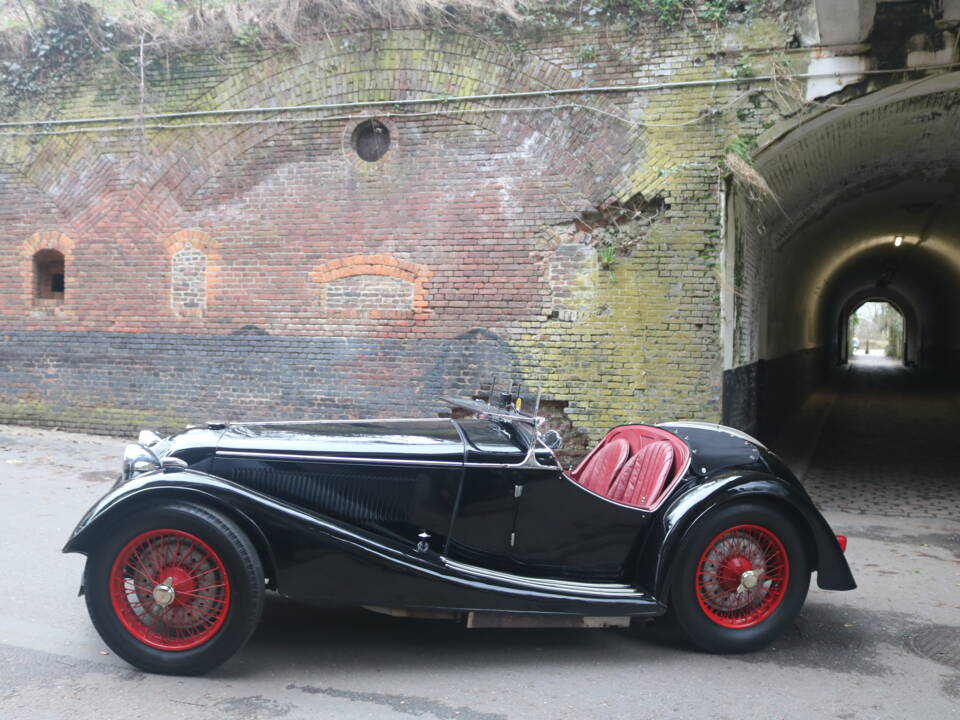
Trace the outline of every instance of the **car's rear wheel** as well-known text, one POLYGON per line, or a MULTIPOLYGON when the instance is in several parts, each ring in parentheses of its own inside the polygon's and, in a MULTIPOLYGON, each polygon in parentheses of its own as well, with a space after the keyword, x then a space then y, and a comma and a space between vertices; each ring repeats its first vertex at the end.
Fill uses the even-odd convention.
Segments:
POLYGON ((105 642, 119 656, 147 672, 191 675, 204 673, 223 663, 246 643, 259 621, 264 601, 264 580, 261 562, 251 541, 231 520, 207 508, 181 503, 175 503, 133 513, 109 531, 95 551, 90 553, 84 575, 84 591, 91 620, 105 642))
POLYGON ((802 538, 792 522, 782 514, 762 504, 736 504, 720 508, 695 524, 681 546, 671 584, 670 611, 678 625, 694 644, 710 652, 723 653, 749 652, 766 646, 787 629, 801 609, 809 587, 810 571, 802 538))

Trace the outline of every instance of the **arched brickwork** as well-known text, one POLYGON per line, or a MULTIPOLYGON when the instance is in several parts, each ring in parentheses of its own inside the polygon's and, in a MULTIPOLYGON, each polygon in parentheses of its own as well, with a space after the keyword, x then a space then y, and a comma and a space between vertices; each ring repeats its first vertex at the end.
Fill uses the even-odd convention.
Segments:
MULTIPOLYGON (((293 52, 275 54, 229 78, 194 102, 195 107, 264 107, 399 99, 413 97, 446 97, 578 87, 582 82, 566 69, 530 53, 519 56, 513 48, 471 36, 411 30, 377 34, 381 46, 371 54, 367 39, 351 38, 335 44, 321 42, 303 45, 293 52), (389 64, 377 59, 389 56, 389 64)), ((492 133, 512 135, 520 144, 534 134, 545 138, 538 149, 549 168, 566 172, 593 203, 626 198, 636 192, 633 179, 644 148, 643 133, 629 122, 620 107, 601 95, 483 101, 489 113, 464 112, 462 107, 449 108, 448 118, 471 124, 492 133), (520 113, 519 108, 573 103, 589 109, 520 113)), ((289 127, 285 124, 260 123, 233 128, 210 128, 192 132, 191 148, 184 150, 182 134, 170 131, 157 139, 157 154, 168 157, 173 146, 178 148, 176 163, 165 168, 161 187, 174 187, 183 201, 248 149, 266 142, 289 127)), ((332 109, 323 113, 348 122, 344 116, 354 117, 350 126, 368 117, 379 117, 377 108, 332 109)), ((445 109, 437 106, 402 108, 399 112, 445 109)), ((395 110, 389 105, 379 110, 384 115, 395 110)))
POLYGON ((347 318, 364 317, 385 319, 422 315, 428 312, 428 305, 425 284, 432 273, 426 266, 402 260, 387 254, 357 255, 335 259, 317 266, 311 273, 311 279, 319 284, 323 303, 331 316, 347 318), (327 299, 327 285, 345 278, 361 278, 365 276, 395 278, 411 285, 411 295, 408 307, 356 307, 352 309, 343 307, 330 308, 327 299))
POLYGON ((931 173, 948 166, 960 150, 960 136, 954 131, 960 122, 960 72, 951 72, 921 81, 909 81, 873 92, 846 102, 826 104, 812 115, 806 114, 775 125, 760 138, 760 149, 755 153, 754 164, 769 184, 776 197, 760 196, 756 205, 756 220, 764 227, 768 244, 779 249, 803 225, 824 212, 838 200, 871 191, 888 179, 902 176, 907 168, 931 173))
POLYGON ((35 291, 35 267, 34 258, 37 253, 44 250, 54 250, 62 254, 63 258, 66 278, 65 304, 70 291, 70 274, 73 257, 74 242, 70 237, 60 231, 42 231, 34 234, 24 242, 20 252, 21 260, 21 288, 24 305, 32 307, 34 303, 35 291))
POLYGON ((170 308, 179 317, 202 317, 210 303, 210 299, 216 290, 220 267, 220 260, 216 244, 209 234, 197 229, 185 229, 166 237, 163 244, 170 260, 170 308))

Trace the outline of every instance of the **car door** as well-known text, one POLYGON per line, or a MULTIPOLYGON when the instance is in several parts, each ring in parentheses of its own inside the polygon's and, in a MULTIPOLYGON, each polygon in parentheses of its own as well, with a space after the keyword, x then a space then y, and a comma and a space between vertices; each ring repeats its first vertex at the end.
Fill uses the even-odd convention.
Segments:
POLYGON ((528 472, 523 476, 514 526, 511 556, 517 565, 526 568, 528 574, 599 581, 619 579, 625 574, 632 552, 643 536, 652 514, 617 504, 588 491, 558 470, 553 472, 528 472))
POLYGON ((512 537, 517 510, 517 494, 518 472, 506 466, 522 462, 524 453, 504 427, 495 421, 480 419, 463 419, 457 421, 463 435, 465 444, 463 481, 450 539, 446 552, 450 558, 491 569, 510 570, 512 565, 510 554, 512 537))

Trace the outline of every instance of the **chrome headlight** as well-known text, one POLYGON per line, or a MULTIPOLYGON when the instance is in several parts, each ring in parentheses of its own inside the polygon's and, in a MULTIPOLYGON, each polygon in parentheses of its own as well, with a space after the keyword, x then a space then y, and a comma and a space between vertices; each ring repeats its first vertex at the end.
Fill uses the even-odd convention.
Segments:
POLYGON ((125 481, 144 473, 160 468, 160 462, 155 453, 143 446, 138 444, 128 444, 124 450, 121 479, 125 481))

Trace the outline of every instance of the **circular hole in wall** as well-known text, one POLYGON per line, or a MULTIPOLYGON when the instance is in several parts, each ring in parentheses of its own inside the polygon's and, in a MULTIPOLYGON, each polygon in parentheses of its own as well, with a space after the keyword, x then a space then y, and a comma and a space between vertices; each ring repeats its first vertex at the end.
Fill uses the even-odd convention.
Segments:
POLYGON ((368 162, 374 162, 382 158, 390 147, 390 135, 388 127, 373 119, 364 121, 357 125, 353 132, 351 140, 353 147, 361 159, 368 162))

